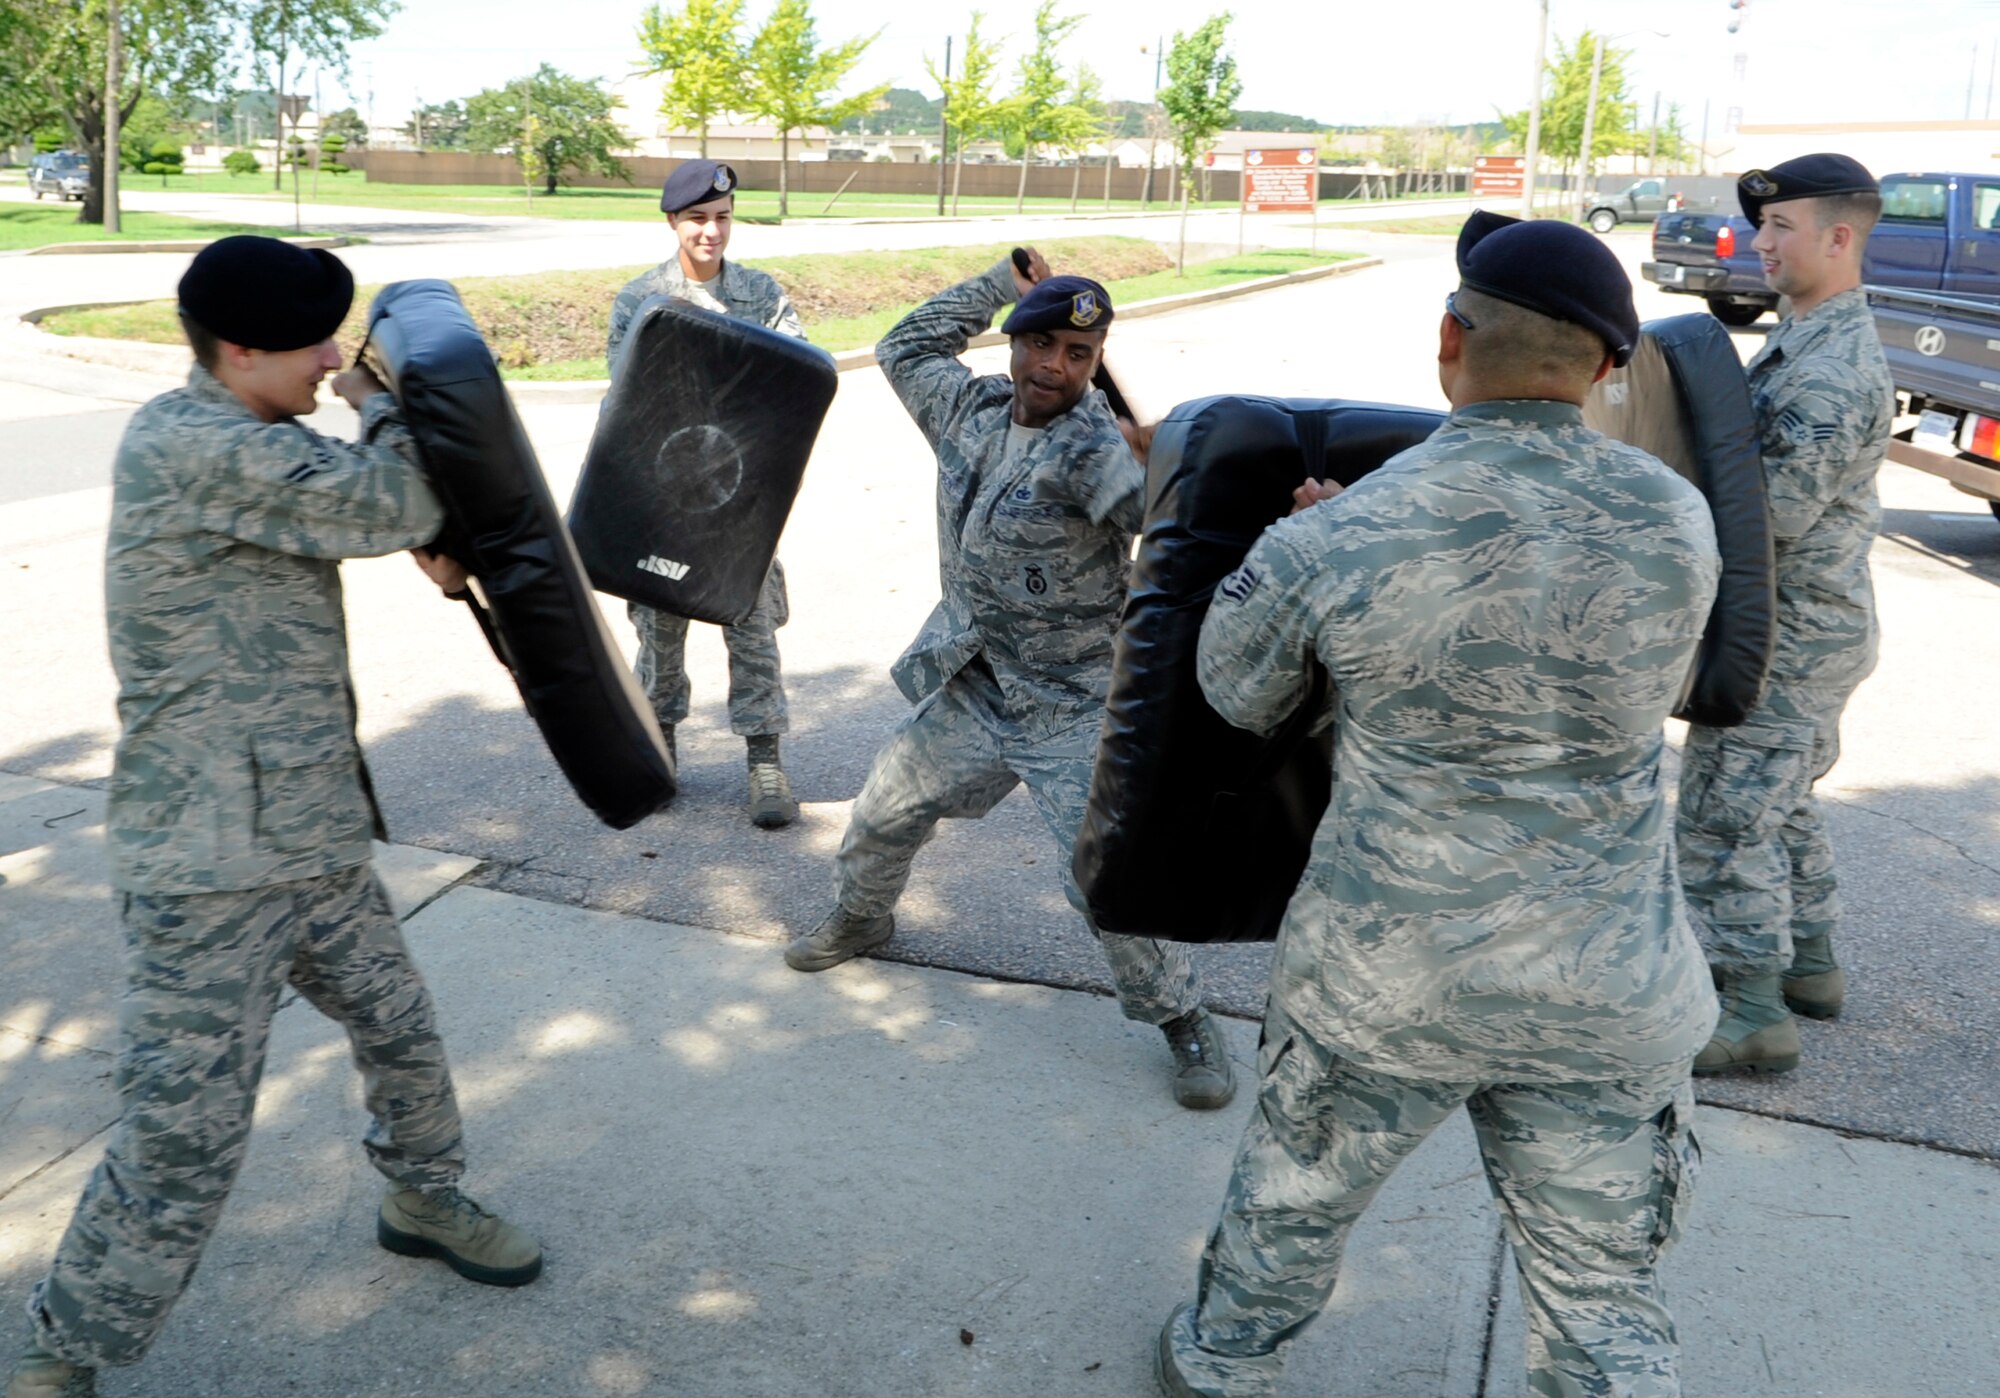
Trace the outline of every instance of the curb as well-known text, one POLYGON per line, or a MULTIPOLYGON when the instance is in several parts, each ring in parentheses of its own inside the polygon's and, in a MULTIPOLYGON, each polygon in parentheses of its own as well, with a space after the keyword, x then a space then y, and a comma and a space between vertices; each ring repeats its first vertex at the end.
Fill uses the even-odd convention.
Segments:
MULTIPOLYGON (((39 347, 45 353, 139 372, 184 377, 190 360, 187 347, 91 337, 47 335, 39 347)), ((1345 275, 1382 265, 1381 257, 1367 256, 1191 293, 1154 298, 1116 309, 1119 319, 1146 318, 1307 282, 1345 275)), ((598 402, 610 388, 609 379, 554 381, 506 380, 510 396, 546 405, 598 402)), ((836 371, 844 372, 873 366, 876 362, 873 346, 834 353, 836 371)), ((21 315, 20 321, 31 325, 60 312, 136 303, 114 302, 38 308, 21 315)), ((980 348, 1005 343, 1007 336, 990 330, 970 339, 967 348, 980 348)))
MULTIPOLYGON (((81 255, 190 252, 209 246, 215 239, 188 239, 137 243, 81 242, 52 244, 22 251, 22 256, 45 255, 81 255)), ((344 248, 351 244, 345 236, 336 236, 283 238, 279 240, 301 248, 312 249, 344 248)), ((49 309, 74 309, 67 307, 49 309)))
MULTIPOLYGON (((1349 274, 1382 265, 1381 257, 1368 256, 1299 271, 1271 276, 1204 291, 1149 299, 1116 309, 1117 319, 1145 318, 1297 284, 1349 274)), ((610 390, 609 379, 557 381, 507 381, 510 394, 542 404, 594 403, 610 390)), ((866 347, 833 354, 836 370, 842 372, 870 367, 876 363, 874 348, 866 347)), ((1005 343, 1008 337, 997 331, 988 331, 970 339, 968 350, 1005 343)))

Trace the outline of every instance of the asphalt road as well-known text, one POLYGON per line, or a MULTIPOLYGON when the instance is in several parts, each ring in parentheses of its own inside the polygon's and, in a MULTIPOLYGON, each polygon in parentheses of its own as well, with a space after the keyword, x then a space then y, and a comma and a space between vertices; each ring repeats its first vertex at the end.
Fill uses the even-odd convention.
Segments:
MULTIPOLYGON (((365 743, 397 839, 486 860, 474 882, 553 901, 776 941, 814 922, 828 906, 830 857, 871 756, 904 708, 886 672, 936 597, 931 458, 883 381, 870 369, 846 374, 783 546, 795 611, 782 640, 795 716, 786 759, 806 812, 794 829, 758 833, 742 818, 743 747, 725 731, 722 650, 714 629, 697 627, 690 649, 697 709, 681 735, 685 794, 671 810, 626 833, 598 827, 566 789, 469 619, 431 593, 403 558, 348 566, 350 627, 365 743)), ((2000 527, 1983 506, 1929 477, 1892 465, 1882 476, 1888 526, 1874 553, 1885 635, 1882 667, 1850 708, 1843 761, 1822 787, 1847 887, 1851 1010, 1837 1025, 1806 1025, 1807 1063, 1784 1079, 1707 1081, 1708 1099, 1869 1134, 1999 1158, 2000 919, 2000 754, 1986 737, 1984 700, 2000 679, 1989 636, 2000 617, 2000 527)), ((0 771, 91 783, 104 778, 114 733, 99 584, 106 450, 130 409, 20 384, 0 399, 0 646, 10 658, 0 701, 0 771)), ((1432 363, 1440 302, 1453 283, 1448 240, 1402 240, 1399 260, 1372 272, 1119 326, 1111 343, 1121 380, 1148 412, 1218 391, 1349 397, 1441 406, 1432 363)), ((922 856, 888 956, 1020 980, 1105 989, 1101 957, 1060 894, 1053 845, 1019 795, 982 822, 952 822, 922 856)), ((595 416, 592 406, 528 405, 523 412, 559 499, 566 495, 595 416)), ((1260 1010, 1265 951, 1236 947, 1197 954, 1213 1001, 1239 1015, 1260 1010)), ((1697 307, 1641 287, 1642 315, 1673 314, 1697 307)), ((1635 269, 1644 241, 1631 232, 1611 240, 1635 269)), ((1000 354, 980 351, 974 365, 995 372, 1000 354)))

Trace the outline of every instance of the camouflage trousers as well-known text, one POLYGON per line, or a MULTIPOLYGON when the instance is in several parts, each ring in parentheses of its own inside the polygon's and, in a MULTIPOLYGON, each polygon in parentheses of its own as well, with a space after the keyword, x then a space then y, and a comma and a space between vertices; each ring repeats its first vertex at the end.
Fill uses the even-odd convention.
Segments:
POLYGON ((28 1305, 37 1340, 51 1351, 90 1367, 129 1364, 143 1356, 192 1276, 244 1159, 274 1011, 288 985, 347 1030, 372 1120, 363 1145, 374 1168, 400 1186, 453 1184, 463 1171, 460 1119, 431 1002, 382 887, 366 864, 334 874, 256 890, 186 896, 123 895, 121 919, 127 942, 127 986, 121 1006, 118 1081, 123 1111, 102 1159, 90 1178, 47 1277, 33 1288, 28 1305))
POLYGON ((1836 763, 1842 694, 1815 719, 1780 719, 1760 712, 1738 728, 1690 727, 1682 756, 1676 832, 1680 876, 1691 919, 1714 965, 1740 975, 1783 974, 1791 964, 1796 939, 1830 936, 1841 918, 1834 856, 1812 787, 1836 763))
MULTIPOLYGON (((728 656, 729 678, 728 706, 732 733, 745 737, 783 734, 790 728, 776 633, 789 619, 789 602, 782 566, 775 558, 754 611, 743 622, 721 628, 728 656)), ((689 619, 631 602, 627 610, 637 632, 639 645, 635 674, 661 725, 677 725, 689 716, 691 688, 683 660, 689 619)))
MULTIPOLYGON (((1102 716, 1096 714, 1055 732, 1028 734, 1006 719, 999 685, 983 659, 976 659, 941 688, 921 701, 878 755, 856 801, 836 861, 836 895, 841 908, 861 917, 883 916, 893 909, 907 882, 915 854, 943 818, 981 818, 1022 782, 1059 847, 1065 894, 1088 922, 1088 912, 1070 870, 1074 840, 1083 820, 1102 716)), ((1178 943, 1098 932, 1125 1016, 1158 1025, 1200 1007, 1200 996, 1187 947, 1178 943)))
POLYGON ((1177 1318, 1171 1342, 1180 1374, 1204 1398, 1264 1398, 1277 1392, 1285 1344, 1318 1316, 1334 1289, 1347 1236, 1386 1178, 1462 1103, 1471 1116, 1489 1184, 1517 1264, 1527 1322, 1527 1392, 1548 1398, 1670 1398, 1679 1394, 1677 1336, 1655 1269, 1660 1256, 1680 1234, 1699 1163, 1699 1149, 1689 1125, 1693 1101, 1688 1065, 1635 1080, 1549 1085, 1485 1085, 1399 1078, 1362 1069, 1308 1036, 1275 1005, 1268 1013, 1259 1052, 1260 1092, 1237 1154, 1222 1213, 1200 1260, 1196 1306, 1177 1318))

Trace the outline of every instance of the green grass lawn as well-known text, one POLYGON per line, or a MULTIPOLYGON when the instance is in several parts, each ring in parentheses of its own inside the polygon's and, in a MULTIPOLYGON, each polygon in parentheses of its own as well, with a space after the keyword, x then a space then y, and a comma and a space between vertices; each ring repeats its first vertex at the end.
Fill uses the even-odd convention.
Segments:
POLYGON ((143 241, 198 239, 211 240, 238 233, 263 233, 273 231, 265 228, 125 210, 121 215, 122 233, 112 236, 100 225, 86 225, 76 222, 78 205, 66 202, 0 206, 0 250, 19 250, 70 242, 143 241))
MULTIPOLYGON (((457 287, 508 377, 531 380, 598 379, 607 375, 602 353, 611 299, 623 284, 644 268, 627 267, 464 279, 457 287)), ((785 284, 814 343, 834 351, 870 346, 913 306, 937 290, 990 266, 1007 252, 1006 244, 982 246, 794 256, 757 263, 785 284)), ((1148 240, 1118 236, 1046 241, 1040 246, 1055 267, 1102 279, 1118 303, 1207 289, 1342 260, 1354 254, 1272 250, 1190 264, 1185 277, 1175 277, 1166 254, 1148 240)), ((55 333, 173 344, 182 339, 172 302, 165 300, 61 313, 43 322, 43 329, 55 333)), ((375 287, 363 286, 338 337, 345 353, 357 348, 375 287)))
MULTIPOLYGON (((364 172, 319 176, 319 202, 424 212, 594 219, 658 220, 658 191, 650 186, 631 188, 565 188, 552 197, 537 191, 531 196, 517 185, 412 185, 371 182, 364 172)), ((838 188, 822 171, 811 171, 805 187, 790 190, 790 217, 907 217, 936 214, 936 194, 848 193, 832 203, 838 188)), ((129 188, 157 188, 163 179, 168 189, 291 199, 293 183, 287 171, 282 193, 274 192, 269 170, 248 177, 206 172, 169 177, 129 176, 129 188)), ((776 191, 738 190, 737 211, 744 220, 765 221, 780 216, 776 191)), ((961 216, 1011 213, 1016 205, 1011 196, 961 197, 957 210, 961 216)), ((1067 197, 1029 197, 1023 207, 1037 213, 1067 213, 1072 205, 1067 197)), ((1106 212, 1103 196, 1092 197, 1090 172, 1086 170, 1077 212, 1106 212)), ((1139 212, 1139 201, 1112 200, 1110 211, 1139 212)), ((312 178, 309 172, 300 177, 301 197, 312 199, 312 178)), ((1172 207, 1157 198, 1150 207, 1165 213, 1172 207)), ((1225 201, 1195 208, 1233 208, 1225 201)), ((1347 200, 1326 200, 1325 207, 1337 207, 1347 200)), ((1412 202, 1447 196, 1409 196, 1412 202)))

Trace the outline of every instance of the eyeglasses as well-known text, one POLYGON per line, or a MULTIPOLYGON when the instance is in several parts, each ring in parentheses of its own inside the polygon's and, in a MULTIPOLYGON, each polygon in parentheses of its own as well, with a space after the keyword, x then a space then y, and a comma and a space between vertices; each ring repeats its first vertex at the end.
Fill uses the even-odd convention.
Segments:
POLYGON ((1463 328, 1467 330, 1472 330, 1476 329, 1474 322, 1455 306, 1455 292, 1447 295, 1445 302, 1446 313, 1463 328))

